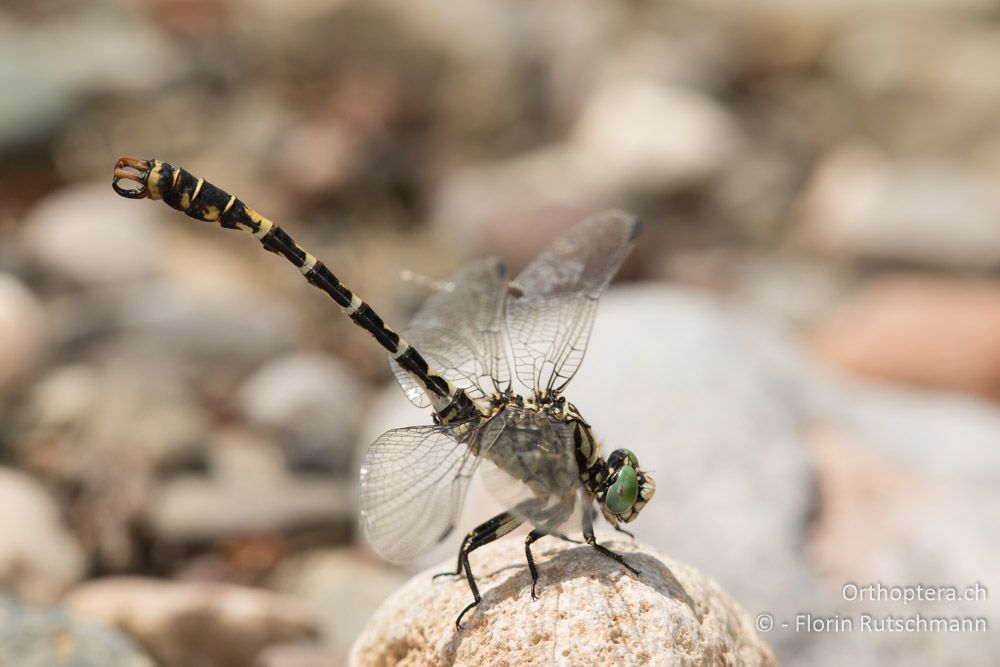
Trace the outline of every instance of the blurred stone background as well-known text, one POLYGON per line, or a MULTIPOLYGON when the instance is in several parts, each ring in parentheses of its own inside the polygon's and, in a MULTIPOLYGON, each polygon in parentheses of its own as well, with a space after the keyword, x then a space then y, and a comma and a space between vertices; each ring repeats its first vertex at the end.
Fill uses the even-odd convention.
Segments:
MULTIPOLYGON (((119 199, 108 185, 117 156, 162 157, 230 190, 291 231, 399 327, 428 292, 400 270, 441 279, 465 259, 495 253, 519 270, 550 239, 588 212, 614 206, 638 212, 647 223, 639 245, 602 303, 587 359, 568 393, 610 448, 629 446, 656 475, 658 495, 634 526, 639 538, 716 578, 752 615, 766 611, 791 624, 766 635, 783 665, 994 665, 997 634, 795 632, 796 613, 999 617, 997 600, 914 604, 849 602, 840 592, 845 583, 1000 585, 1000 90, 1000 11, 989 0, 755 2, 675 0, 670 2, 367 0, 6 0, 0 10, 0 462, 0 664, 43 665, 73 653, 84 665, 339 666, 371 611, 408 576, 378 560, 355 529, 357 459, 378 432, 428 419, 404 401, 378 348, 293 270, 244 237, 192 222, 162 206, 119 199)), ((473 492, 459 534, 495 509, 487 494, 473 492)), ((453 555, 455 539, 428 558, 453 555)))

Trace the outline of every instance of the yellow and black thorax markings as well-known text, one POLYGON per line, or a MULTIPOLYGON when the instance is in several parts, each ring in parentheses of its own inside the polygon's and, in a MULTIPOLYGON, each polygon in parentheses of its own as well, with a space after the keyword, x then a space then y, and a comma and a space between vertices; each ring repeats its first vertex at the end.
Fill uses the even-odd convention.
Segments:
POLYGON ((141 194, 152 199, 161 199, 170 206, 197 220, 217 223, 225 228, 243 230, 253 235, 266 250, 282 256, 299 269, 307 281, 327 293, 356 324, 369 332, 397 363, 419 381, 425 389, 435 410, 435 419, 443 424, 480 418, 481 412, 469 398, 429 365, 422 355, 391 329, 371 307, 342 283, 321 261, 298 245, 286 231, 245 204, 238 198, 186 170, 158 160, 132 160, 141 166, 125 163, 134 168, 147 167, 140 181, 145 189, 141 194))

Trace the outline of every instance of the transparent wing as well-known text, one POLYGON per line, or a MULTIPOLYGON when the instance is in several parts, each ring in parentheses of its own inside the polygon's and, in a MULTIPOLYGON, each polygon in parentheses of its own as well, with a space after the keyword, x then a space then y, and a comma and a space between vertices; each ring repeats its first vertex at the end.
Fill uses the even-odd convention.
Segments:
POLYGON ((561 390, 575 374, 583 358, 599 298, 631 248, 640 228, 639 219, 619 211, 607 211, 584 220, 554 242, 511 283, 506 304, 506 319, 517 377, 528 387, 537 390, 553 389, 561 390))
POLYGON ((484 458, 489 460, 483 467, 483 479, 490 492, 508 509, 531 523, 536 528, 547 533, 562 532, 565 524, 572 522, 579 526, 581 498, 584 492, 576 461, 572 426, 539 413, 508 407, 504 412, 503 430, 493 437, 495 444, 484 458))
POLYGON ((470 480, 480 460, 479 453, 488 450, 502 429, 502 421, 495 418, 483 425, 466 423, 462 424, 417 426, 391 430, 381 435, 366 452, 361 470, 360 512, 362 525, 372 545, 386 559, 395 562, 405 562, 421 554, 448 535, 457 521, 470 480))
MULTIPOLYGON (((475 399, 509 387, 510 377, 502 331, 503 298, 506 290, 506 269, 498 260, 491 258, 471 263, 461 268, 448 282, 450 289, 438 291, 428 298, 402 333, 403 337, 443 376, 475 399)), ((422 387, 394 361, 390 360, 393 372, 409 400, 419 407, 428 407, 429 401, 422 387)))

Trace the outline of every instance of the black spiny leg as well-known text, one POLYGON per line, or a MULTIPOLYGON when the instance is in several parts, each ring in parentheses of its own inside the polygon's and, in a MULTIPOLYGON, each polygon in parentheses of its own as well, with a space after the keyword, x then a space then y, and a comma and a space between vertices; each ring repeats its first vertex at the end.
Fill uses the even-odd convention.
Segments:
POLYGON ((634 534, 622 528, 621 528, 619 524, 616 524, 612 527, 617 531, 627 535, 632 539, 634 540, 635 538, 634 534))
POLYGON ((523 519, 508 512, 504 512, 483 523, 471 532, 463 543, 463 547, 459 556, 459 570, 464 569, 474 600, 463 609, 456 620, 456 629, 462 630, 461 621, 465 614, 481 602, 481 597, 469 564, 468 556, 473 551, 511 532, 523 523, 523 519))
POLYGON ((593 528, 593 522, 589 512, 583 512, 582 531, 586 542, 592 546, 604 555, 614 560, 620 564, 635 575, 640 575, 639 571, 627 563, 623 556, 597 543, 593 528))
POLYGON ((462 574, 462 554, 465 550, 470 540, 475 533, 474 531, 466 534, 460 546, 459 555, 457 559, 456 569, 453 573, 452 571, 438 573, 433 575, 432 579, 436 579, 440 577, 451 576, 457 576, 462 574))
POLYGON ((536 586, 538 578, 538 572, 531 551, 531 545, 546 534, 533 529, 525 539, 525 552, 528 564, 532 582, 531 595, 534 600, 538 599, 536 592, 536 586))

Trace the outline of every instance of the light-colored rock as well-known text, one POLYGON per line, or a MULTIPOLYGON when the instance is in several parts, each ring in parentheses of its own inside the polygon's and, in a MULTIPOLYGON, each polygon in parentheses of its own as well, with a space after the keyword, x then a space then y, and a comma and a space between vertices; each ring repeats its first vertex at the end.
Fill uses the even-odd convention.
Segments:
POLYGON ((1000 265, 1000 191, 958 165, 945 163, 896 163, 873 147, 862 145, 848 145, 835 150, 821 162, 804 194, 801 206, 805 243, 829 253, 866 259, 900 261, 950 269, 992 269, 1000 265))
POLYGON ((856 374, 900 382, 972 393, 1000 401, 1000 281, 989 279, 955 278, 901 274, 874 279, 859 289, 841 309, 814 329, 814 348, 821 359, 833 366, 856 374))
POLYGON ((62 524, 59 508, 37 481, 24 473, 10 468, 0 468, 0 545, 0 588, 24 600, 35 603, 47 603, 53 601, 82 576, 85 565, 84 555, 76 539, 62 524))
POLYGON ((454 567, 451 559, 416 576, 378 610, 352 650, 351 665, 502 664, 713 664, 776 665, 770 649, 757 634, 745 612, 717 584, 687 565, 626 541, 611 541, 605 534, 603 542, 623 554, 642 573, 637 578, 589 546, 569 544, 550 538, 534 547, 539 570, 538 600, 532 600, 522 540, 506 539, 480 549, 470 559, 484 598, 480 606, 467 614, 462 631, 455 628, 456 616, 472 599, 464 577, 432 580, 432 574, 454 567))
POLYGON ((0 398, 9 393, 30 373, 42 354, 45 346, 44 314, 38 301, 20 281, 8 274, 0 273, 0 398))
POLYGON ((63 602, 73 614, 119 629, 134 638, 163 667, 188 667, 202 664, 217 667, 247 667, 258 653, 269 645, 311 639, 316 635, 315 621, 306 608, 294 599, 261 590, 223 584, 200 582, 178 582, 136 577, 95 579, 69 592, 63 602))
POLYGON ((137 206, 134 202, 115 196, 104 182, 99 185, 83 185, 66 188, 51 194, 31 209, 25 218, 24 239, 26 249, 32 258, 45 268, 62 276, 87 285, 127 282, 147 277, 154 271, 159 240, 154 208, 137 206))
POLYGON ((23 606, 0 596, 0 665, 7 667, 51 667, 55 665, 78 667, 155 667, 152 661, 138 650, 128 638, 115 631, 73 618, 60 608, 42 609, 23 606))
POLYGON ((345 549, 311 551, 288 559, 280 564, 270 579, 270 585, 277 590, 307 601, 313 609, 321 624, 324 644, 338 654, 346 655, 374 611, 396 590, 405 582, 406 576, 361 559, 356 552, 345 549))
POLYGON ((340 667, 346 663, 346 657, 344 653, 338 652, 315 643, 296 643, 271 646, 263 650, 258 656, 253 667, 340 667))
POLYGON ((292 475, 287 468, 281 451, 272 443, 246 432, 230 431, 217 434, 209 448, 210 475, 183 475, 164 482, 147 505, 145 517, 152 531, 162 539, 174 541, 199 541, 320 526, 343 528, 349 521, 346 512, 350 504, 345 486, 338 481, 326 476, 292 475))
POLYGON ((590 166, 594 180, 609 192, 650 191, 659 193, 702 183, 720 170, 735 156, 738 146, 738 134, 734 121, 722 106, 705 94, 685 88, 660 84, 651 79, 611 83, 597 90, 583 108, 572 134, 572 147, 582 154, 577 158, 590 166))
POLYGON ((246 380, 240 389, 237 400, 242 411, 250 420, 275 431, 293 462, 337 469, 345 468, 350 456, 350 447, 364 408, 365 388, 348 367, 336 359, 317 353, 295 353, 268 361, 246 380))

